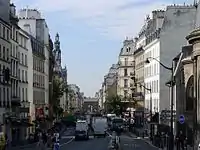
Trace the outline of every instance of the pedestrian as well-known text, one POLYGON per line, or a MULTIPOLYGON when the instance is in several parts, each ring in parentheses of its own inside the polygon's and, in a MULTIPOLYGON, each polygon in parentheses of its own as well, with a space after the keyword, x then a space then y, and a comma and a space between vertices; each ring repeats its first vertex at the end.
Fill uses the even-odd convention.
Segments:
POLYGON ((57 130, 54 134, 54 146, 53 150, 59 150, 60 148, 60 140, 59 142, 60 138, 60 136, 57 130))
POLYGON ((42 134, 42 138, 44 149, 47 147, 47 133, 44 131, 42 134))
POLYGON ((38 149, 40 150, 44 150, 46 148, 44 148, 43 135, 40 131, 38 134, 39 140, 37 146, 38 149))
POLYGON ((176 142, 177 150, 184 150, 185 146, 185 140, 186 138, 182 131, 179 131, 179 132, 176 137, 176 142))

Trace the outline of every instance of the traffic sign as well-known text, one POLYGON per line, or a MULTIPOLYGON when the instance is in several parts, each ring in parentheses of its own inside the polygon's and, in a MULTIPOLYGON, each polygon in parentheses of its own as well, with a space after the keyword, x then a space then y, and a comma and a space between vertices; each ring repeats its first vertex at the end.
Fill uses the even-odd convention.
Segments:
POLYGON ((184 115, 180 115, 179 118, 179 120, 180 124, 184 124, 185 120, 185 119, 184 115))

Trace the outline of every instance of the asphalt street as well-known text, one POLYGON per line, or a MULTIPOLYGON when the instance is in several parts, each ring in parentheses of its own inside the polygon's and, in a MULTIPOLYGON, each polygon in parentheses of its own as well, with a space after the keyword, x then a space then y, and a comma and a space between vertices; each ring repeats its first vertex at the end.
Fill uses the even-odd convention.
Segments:
MULTIPOLYGON (((74 135, 73 129, 68 129, 64 134, 62 137, 62 139, 60 141, 60 150, 88 150, 92 149, 99 150, 108 150, 110 138, 109 134, 106 138, 95 138, 92 136, 89 137, 91 138, 87 141, 75 141, 74 138, 73 133, 74 135)), ((159 149, 152 146, 147 143, 142 139, 137 139, 137 137, 133 137, 128 135, 129 134, 124 134, 120 136, 120 140, 121 150, 157 150, 159 149)), ((18 149, 14 149, 17 150, 36 150, 37 148, 34 144, 33 146, 27 147, 22 147, 18 149)))
POLYGON ((132 149, 137 150, 158 150, 158 148, 152 146, 147 143, 142 139, 137 139, 137 137, 131 137, 126 135, 122 135, 121 134, 120 139, 121 150, 134 150, 132 149))

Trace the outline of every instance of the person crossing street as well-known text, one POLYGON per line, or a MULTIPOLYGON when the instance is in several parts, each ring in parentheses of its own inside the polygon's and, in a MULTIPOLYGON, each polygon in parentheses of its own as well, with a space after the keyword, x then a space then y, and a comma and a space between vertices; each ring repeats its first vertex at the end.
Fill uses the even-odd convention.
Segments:
POLYGON ((60 148, 60 136, 58 132, 56 131, 54 134, 54 143, 53 150, 59 150, 60 148))

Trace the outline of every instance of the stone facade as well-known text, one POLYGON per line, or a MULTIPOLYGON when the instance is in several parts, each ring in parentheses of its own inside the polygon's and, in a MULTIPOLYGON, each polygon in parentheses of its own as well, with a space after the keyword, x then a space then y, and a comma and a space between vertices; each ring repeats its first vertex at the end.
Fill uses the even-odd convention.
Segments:
POLYGON ((175 78, 176 78, 176 102, 177 120, 181 114, 185 115, 185 123, 181 124, 177 121, 177 130, 181 130, 185 133, 188 138, 190 142, 190 144, 195 145, 195 147, 199 144, 200 140, 200 127, 199 129, 200 117, 199 113, 200 111, 200 102, 199 100, 200 96, 200 92, 199 88, 200 84, 200 69, 199 71, 200 65, 200 29, 197 29, 193 31, 186 37, 190 45, 182 47, 182 51, 179 56, 174 59, 176 64, 178 63, 178 59, 182 59, 178 67, 178 71, 175 78), (193 141, 192 139, 194 139, 195 144, 191 144, 194 142, 193 141))

